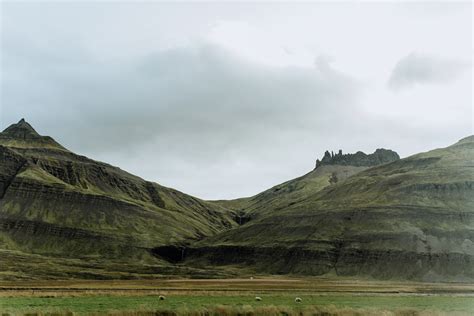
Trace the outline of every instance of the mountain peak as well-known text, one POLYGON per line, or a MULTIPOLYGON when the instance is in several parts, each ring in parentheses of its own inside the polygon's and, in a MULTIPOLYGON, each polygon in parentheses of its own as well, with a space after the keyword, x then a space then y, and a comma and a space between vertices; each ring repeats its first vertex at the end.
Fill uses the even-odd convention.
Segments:
POLYGON ((0 133, 0 145, 9 147, 28 148, 53 148, 58 149, 65 150, 65 148, 59 144, 52 138, 48 136, 43 136, 36 132, 36 131, 23 117, 19 122, 11 125, 7 127, 4 131, 0 133))
POLYGON ((394 151, 388 149, 378 148, 374 153, 370 154, 366 154, 360 150, 354 154, 343 154, 341 150, 337 153, 326 151, 322 159, 321 160, 317 159, 315 169, 322 165, 344 165, 359 166, 370 167, 391 162, 400 159, 399 155, 394 151))
POLYGON ((9 136, 13 138, 24 139, 29 139, 34 138, 41 137, 35 130, 28 122, 27 123, 23 117, 18 123, 14 124, 11 125, 4 130, 1 134, 4 136, 9 136))

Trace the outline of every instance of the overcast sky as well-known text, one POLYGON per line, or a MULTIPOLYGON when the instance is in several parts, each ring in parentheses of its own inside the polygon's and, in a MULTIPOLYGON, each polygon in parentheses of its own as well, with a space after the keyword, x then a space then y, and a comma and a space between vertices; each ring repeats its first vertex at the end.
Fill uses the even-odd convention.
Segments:
POLYGON ((0 126, 4 128, 23 117, 43 135, 49 135, 74 152, 116 165, 143 178, 207 199, 233 198, 252 195, 272 186, 310 171, 326 149, 333 150, 372 152, 379 147, 394 149, 403 157, 419 152, 449 145, 473 132, 472 73, 472 3, 427 3, 415 4, 365 3, 239 4, 221 3, 98 3, 85 1, 72 3, 17 3, 1 2, 1 63, 0 126))

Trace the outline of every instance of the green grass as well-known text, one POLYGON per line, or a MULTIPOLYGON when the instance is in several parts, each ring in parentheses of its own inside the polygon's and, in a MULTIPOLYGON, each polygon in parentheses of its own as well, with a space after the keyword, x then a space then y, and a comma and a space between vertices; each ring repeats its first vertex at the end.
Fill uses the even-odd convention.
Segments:
POLYGON ((165 301, 160 301, 157 296, 98 296, 43 298, 39 297, 23 298, 25 297, 0 298, 0 312, 5 313, 21 314, 31 312, 62 312, 67 311, 82 315, 93 313, 104 313, 114 311, 153 310, 170 310, 174 311, 185 310, 198 310, 215 306, 250 306, 254 307, 271 305, 276 306, 286 306, 297 310, 306 308, 313 305, 324 307, 334 306, 340 308, 375 310, 392 310, 409 309, 419 311, 432 311, 448 313, 474 313, 474 298, 463 296, 374 296, 361 295, 357 296, 332 295, 324 296, 301 295, 303 302, 299 304, 294 302, 294 296, 269 296, 261 295, 262 301, 256 302, 253 296, 194 296, 168 296, 165 301))

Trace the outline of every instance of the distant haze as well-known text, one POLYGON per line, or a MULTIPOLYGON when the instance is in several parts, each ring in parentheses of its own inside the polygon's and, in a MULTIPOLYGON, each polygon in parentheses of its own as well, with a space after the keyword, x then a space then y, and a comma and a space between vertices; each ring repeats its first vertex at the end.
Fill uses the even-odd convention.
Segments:
POLYGON ((233 198, 252 195, 267 188, 310 171, 326 149, 347 153, 360 150, 369 153, 380 147, 393 149, 403 157, 422 151, 449 145, 473 132, 472 83, 472 3, 302 3, 298 4, 242 3, 100 3, 80 2, 21 3, 1 2, 1 75, 0 122, 2 129, 24 117, 43 135, 49 135, 74 152, 113 164, 142 177, 205 199, 233 198))

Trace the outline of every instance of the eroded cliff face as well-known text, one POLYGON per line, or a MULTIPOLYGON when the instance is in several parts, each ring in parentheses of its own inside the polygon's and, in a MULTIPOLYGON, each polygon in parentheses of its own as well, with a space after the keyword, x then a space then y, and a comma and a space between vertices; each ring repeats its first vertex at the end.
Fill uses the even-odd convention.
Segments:
POLYGON ((13 181, 15 177, 21 170, 25 165, 27 161, 20 155, 6 148, 7 147, 0 146, 0 198, 3 198, 7 190, 13 181))
POLYGON ((236 226, 232 213, 222 208, 182 193, 136 177, 118 168, 77 155, 65 149, 49 137, 40 136, 29 124, 23 120, 0 133, 0 249, 52 256, 79 258, 96 257, 127 260, 150 256, 150 249, 159 245, 199 239, 236 226))

